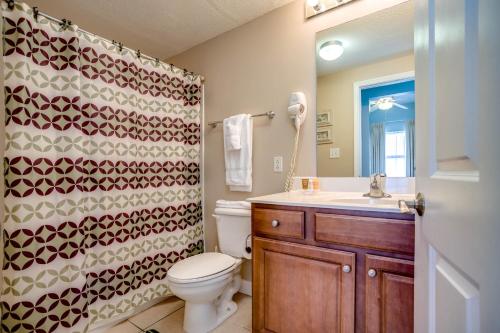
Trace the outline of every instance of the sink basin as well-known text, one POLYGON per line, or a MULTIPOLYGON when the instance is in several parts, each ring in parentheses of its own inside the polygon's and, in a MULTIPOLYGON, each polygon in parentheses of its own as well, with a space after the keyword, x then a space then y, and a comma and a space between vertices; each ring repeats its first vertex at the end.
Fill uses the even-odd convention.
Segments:
POLYGON ((369 205, 398 205, 398 199, 392 198, 375 198, 363 197, 361 198, 337 198, 332 200, 333 202, 340 203, 350 204, 369 205))

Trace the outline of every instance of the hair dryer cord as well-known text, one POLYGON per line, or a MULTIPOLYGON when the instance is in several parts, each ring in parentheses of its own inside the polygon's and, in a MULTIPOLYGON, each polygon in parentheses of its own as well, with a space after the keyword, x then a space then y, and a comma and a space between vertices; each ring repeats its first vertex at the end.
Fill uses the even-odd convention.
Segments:
POLYGON ((300 124, 297 128, 295 139, 294 147, 291 159, 290 168, 288 172, 285 184, 285 191, 287 192, 291 191, 292 185, 292 179, 294 175, 295 171, 296 158, 297 156, 299 142, 300 130, 300 126, 301 128, 300 124))

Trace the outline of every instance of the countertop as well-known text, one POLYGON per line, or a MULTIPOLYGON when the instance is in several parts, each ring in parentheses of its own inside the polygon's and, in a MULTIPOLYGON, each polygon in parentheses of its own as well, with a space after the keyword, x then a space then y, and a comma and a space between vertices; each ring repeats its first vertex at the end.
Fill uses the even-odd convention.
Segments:
POLYGON ((416 195, 410 194, 395 194, 390 198, 383 198, 379 199, 364 197, 362 192, 326 192, 322 191, 315 193, 308 193, 301 191, 291 191, 250 198, 246 200, 252 203, 278 205, 297 206, 323 208, 354 210, 401 213, 398 204, 398 200, 414 200, 416 195))

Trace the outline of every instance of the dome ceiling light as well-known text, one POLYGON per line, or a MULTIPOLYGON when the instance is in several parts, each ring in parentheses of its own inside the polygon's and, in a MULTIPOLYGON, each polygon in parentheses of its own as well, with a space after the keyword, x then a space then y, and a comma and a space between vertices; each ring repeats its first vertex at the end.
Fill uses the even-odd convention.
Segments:
POLYGON ((323 59, 327 61, 332 61, 337 59, 343 54, 344 50, 343 43, 337 40, 332 40, 334 41, 328 41, 324 43, 320 46, 319 52, 319 56, 323 59))

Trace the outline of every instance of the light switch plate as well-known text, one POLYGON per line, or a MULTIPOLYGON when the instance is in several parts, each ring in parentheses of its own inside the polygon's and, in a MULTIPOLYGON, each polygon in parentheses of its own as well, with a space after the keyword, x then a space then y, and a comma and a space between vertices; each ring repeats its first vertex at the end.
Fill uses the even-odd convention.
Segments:
POLYGON ((340 148, 330 148, 330 157, 331 159, 340 158, 340 148))
POLYGON ((283 172, 283 157, 281 156, 274 156, 273 161, 273 171, 276 172, 283 172))

